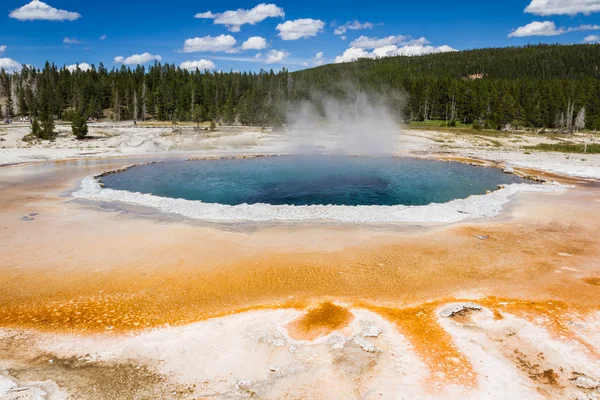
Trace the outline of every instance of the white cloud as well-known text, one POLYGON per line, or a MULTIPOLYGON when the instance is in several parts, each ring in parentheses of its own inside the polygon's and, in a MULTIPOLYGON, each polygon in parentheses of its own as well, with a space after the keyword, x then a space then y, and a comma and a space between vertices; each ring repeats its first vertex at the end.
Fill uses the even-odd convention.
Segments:
POLYGON ((81 64, 76 64, 68 65, 67 68, 70 72, 72 72, 76 71, 77 68, 82 71, 87 71, 91 69, 91 66, 87 63, 79 63, 81 64))
POLYGON ((225 25, 231 32, 239 32, 242 25, 247 24, 254 25, 270 17, 284 17, 284 10, 274 4, 268 4, 262 3, 249 10, 242 9, 226 11, 223 13, 213 13, 210 11, 196 14, 194 18, 209 19, 213 19, 215 24, 225 25))
POLYGON ((366 22, 362 23, 357 20, 353 20, 355 21, 348 22, 342 26, 338 27, 334 30, 334 34, 337 35, 344 35, 347 31, 348 30, 356 30, 371 29, 373 28, 373 24, 369 22, 366 22))
POLYGON ((204 59, 200 59, 202 60, 190 61, 186 61, 181 63, 179 67, 182 69, 185 69, 194 71, 197 69, 201 71, 208 70, 214 70, 216 67, 214 63, 212 61, 204 59))
POLYGON ((400 47, 393 45, 388 45, 375 48, 372 52, 369 52, 363 48, 351 47, 348 49, 341 55, 335 58, 335 63, 350 62, 362 58, 378 58, 396 56, 416 56, 435 53, 451 52, 456 50, 449 46, 445 45, 437 47, 418 44, 410 44, 400 47))
POLYGON ((314 66, 319 66, 324 64, 324 56, 323 58, 324 53, 322 52, 318 52, 315 56, 311 58, 312 62, 314 66))
POLYGON ((600 25, 582 25, 577 27, 563 28, 557 28, 554 22, 548 21, 540 22, 536 21, 524 26, 518 28, 509 34, 508 37, 516 37, 539 36, 555 36, 577 31, 587 31, 600 30, 600 25))
POLYGON ((362 48, 351 47, 345 50, 343 54, 335 58, 335 63, 349 62, 357 60, 363 58, 375 58, 375 56, 370 53, 362 48))
POLYGON ((67 20, 72 21, 82 17, 78 12, 71 12, 54 8, 45 3, 38 0, 34 0, 20 8, 13 10, 9 15, 9 17, 17 19, 21 21, 32 20, 41 20, 62 21, 67 20))
POLYGON ((557 28, 554 22, 550 21, 538 22, 540 21, 536 21, 531 23, 524 26, 518 28, 509 34, 508 37, 516 37, 539 36, 552 36, 561 35, 567 32, 562 28, 557 28))
POLYGON ((251 37, 244 42, 241 46, 242 50, 261 50, 267 47, 267 44, 266 39, 258 36, 253 36, 255 37, 251 37))
POLYGON ((66 44, 81 44, 82 42, 82 41, 76 38, 72 38, 66 37, 63 40, 63 42, 66 44))
POLYGON ((107 39, 107 35, 105 34, 99 37, 101 38, 98 39, 102 40, 106 40, 107 39))
POLYGON ((185 40, 183 50, 183 52, 235 52, 234 47, 236 43, 236 39, 230 35, 224 35, 222 34, 216 37, 208 36, 200 38, 198 37, 185 40))
POLYGON ((201 19, 213 19, 217 16, 210 11, 207 12, 201 13, 197 13, 194 17, 194 18, 201 19))
POLYGON ((159 55, 153 55, 147 52, 141 54, 135 54, 131 56, 126 58, 122 56, 114 57, 114 63, 119 63, 129 65, 133 65, 144 64, 152 60, 161 61, 162 57, 159 55))
POLYGON ((408 39, 405 35, 395 35, 382 38, 377 38, 364 36, 360 36, 360 37, 351 42, 350 46, 356 48, 368 49, 372 49, 385 46, 393 45, 397 45, 402 43, 408 39))
POLYGON ((22 66, 21 64, 16 61, 9 58, 0 58, 0 69, 4 69, 6 71, 16 71, 21 70, 22 66))
POLYGON ((405 45, 412 45, 410 46, 417 45, 424 45, 431 44, 429 43, 431 42, 424 37, 420 37, 422 38, 414 39, 409 39, 402 43, 405 45))
POLYGON ((281 63, 289 54, 287 51, 283 50, 271 50, 265 55, 267 56, 265 61, 268 65, 269 64, 281 63))
POLYGON ((6 45, 0 45, 0 54, 6 51, 7 47, 6 45))
POLYGON ((324 21, 307 18, 308 19, 299 19, 292 21, 287 21, 281 24, 278 24, 276 28, 279 32, 278 36, 279 36, 284 40, 296 40, 302 38, 315 36, 322 31, 325 25, 324 21))
POLYGON ((589 25, 582 25, 578 27, 568 29, 569 32, 574 31, 589 31, 600 30, 600 25, 593 25, 587 24, 589 25))
POLYGON ((586 43, 596 43, 600 42, 600 36, 594 35, 590 35, 586 37, 585 36, 584 41, 586 43))
POLYGON ((594 12, 600 11, 600 0, 532 0, 530 4, 523 10, 528 13, 545 16, 554 15, 570 15, 572 16, 581 13, 588 15, 594 12))

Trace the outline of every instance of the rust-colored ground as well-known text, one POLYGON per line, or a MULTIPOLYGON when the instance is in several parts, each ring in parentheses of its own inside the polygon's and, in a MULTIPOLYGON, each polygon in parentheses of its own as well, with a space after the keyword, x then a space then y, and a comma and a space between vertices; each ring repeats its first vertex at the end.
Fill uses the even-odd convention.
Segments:
POLYGON ((307 310, 307 312, 299 318, 291 322, 288 326, 288 331, 291 338, 298 340, 313 340, 321 336, 324 336, 336 330, 342 329, 350 324, 354 318, 353 314, 345 308, 327 301, 307 310))
POLYGON ((432 370, 432 379, 444 378, 465 387, 476 384, 470 363, 454 346, 436 320, 435 307, 447 300, 477 296, 501 318, 504 311, 534 318, 543 316, 557 334, 571 336, 562 315, 576 313, 580 315, 600 309, 600 222, 600 190, 593 186, 572 190, 563 195, 540 194, 521 196, 500 218, 446 226, 411 227, 399 226, 384 227, 307 225, 213 227, 170 220, 148 219, 96 209, 94 205, 77 204, 59 194, 73 186, 74 180, 106 168, 92 164, 41 174, 0 176, 0 327, 30 328, 43 331, 82 333, 123 332, 165 325, 178 325, 251 309, 281 307, 310 308, 305 316, 289 325, 292 337, 311 340, 332 330, 343 328, 351 321, 351 314, 334 302, 370 308, 396 324, 432 370), (19 219, 33 214, 31 222, 19 219), (474 236, 490 237, 483 241, 474 236))

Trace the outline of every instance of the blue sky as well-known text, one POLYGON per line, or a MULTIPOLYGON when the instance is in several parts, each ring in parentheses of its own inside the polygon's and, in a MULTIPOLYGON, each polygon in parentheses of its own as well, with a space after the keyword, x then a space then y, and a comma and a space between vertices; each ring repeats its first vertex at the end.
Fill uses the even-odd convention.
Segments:
POLYGON ((446 51, 536 43, 579 43, 600 41, 600 0, 552 0, 458 1, 439 0, 421 1, 380 1, 333 0, 275 1, 265 3, 245 1, 195 2, 187 1, 162 2, 133 0, 90 2, 67 0, 33 0, 3 0, 0 9, 0 66, 10 69, 26 63, 41 68, 47 59, 61 65, 104 63, 108 67, 151 63, 156 59, 190 68, 207 67, 225 71, 241 70, 279 69, 283 66, 295 70, 325 63, 348 61, 356 58, 446 51))

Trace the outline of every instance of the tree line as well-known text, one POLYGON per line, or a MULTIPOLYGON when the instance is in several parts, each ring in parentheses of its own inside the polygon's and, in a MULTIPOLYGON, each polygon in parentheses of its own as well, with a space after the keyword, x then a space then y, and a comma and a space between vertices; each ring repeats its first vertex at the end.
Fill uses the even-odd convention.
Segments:
POLYGON ((190 71, 168 64, 107 69, 102 63, 85 71, 68 69, 47 62, 42 69, 24 66, 20 72, 9 73, 0 69, 0 117, 7 118, 26 116, 39 120, 41 132, 52 132, 54 118, 73 121, 79 118, 109 118, 113 120, 209 121, 225 124, 274 126, 286 123, 286 115, 301 101, 319 102, 324 97, 343 97, 349 95, 342 85, 352 85, 364 92, 401 94, 390 98, 390 107, 399 121, 446 120, 450 125, 459 122, 494 129, 508 125, 573 131, 583 123, 588 129, 600 130, 600 45, 537 45, 532 46, 474 50, 412 57, 400 56, 329 65, 293 72, 284 68, 280 71, 242 72, 190 71))

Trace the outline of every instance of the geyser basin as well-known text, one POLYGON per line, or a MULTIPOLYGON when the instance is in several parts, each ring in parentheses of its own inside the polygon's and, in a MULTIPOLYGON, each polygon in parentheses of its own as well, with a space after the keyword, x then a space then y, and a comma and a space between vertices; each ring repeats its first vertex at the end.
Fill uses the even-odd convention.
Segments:
POLYGON ((348 206, 367 205, 426 205, 432 203, 441 203, 475 194, 483 194, 488 190, 496 190, 498 184, 521 183, 523 179, 494 168, 481 168, 454 163, 406 158, 390 158, 331 156, 280 156, 237 159, 226 159, 171 162, 138 166, 103 177, 102 181, 106 188, 151 194, 157 196, 231 205, 249 204, 294 205, 344 205, 348 206))
POLYGON ((487 217, 499 214, 511 195, 520 192, 561 192, 567 189, 559 184, 533 184, 515 176, 504 174, 498 169, 466 166, 462 164, 404 158, 379 158, 326 156, 282 156, 251 158, 169 162, 137 166, 121 172, 87 177, 73 196, 78 198, 134 204, 151 207, 163 212, 181 215, 188 218, 215 221, 263 221, 284 220, 291 221, 328 220, 359 223, 420 222, 454 222, 470 218, 487 217), (489 194, 482 194, 489 189, 496 189, 498 184, 509 184, 489 194), (99 184, 98 177, 105 184, 104 188, 99 184))

